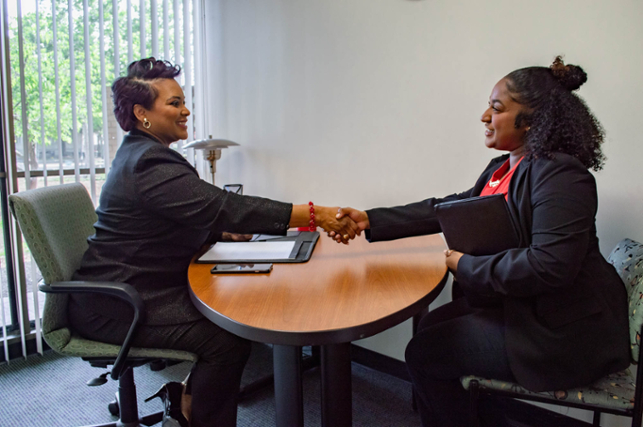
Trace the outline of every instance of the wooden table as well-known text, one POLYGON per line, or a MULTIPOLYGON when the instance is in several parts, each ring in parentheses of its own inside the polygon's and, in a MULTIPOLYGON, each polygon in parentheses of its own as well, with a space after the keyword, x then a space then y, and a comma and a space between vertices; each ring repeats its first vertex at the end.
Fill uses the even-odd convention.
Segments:
POLYGON ((277 427, 303 427, 303 402, 301 384, 301 346, 321 345, 322 409, 322 426, 343 427, 352 425, 350 342, 371 336, 399 324, 427 307, 443 288, 447 278, 443 252, 445 244, 438 235, 416 237, 387 242, 370 243, 359 237, 347 246, 339 245, 322 235, 309 262, 298 264, 275 264, 271 274, 215 275, 210 274, 211 264, 191 264, 188 273, 192 301, 202 314, 223 328, 249 340, 273 344, 277 427))

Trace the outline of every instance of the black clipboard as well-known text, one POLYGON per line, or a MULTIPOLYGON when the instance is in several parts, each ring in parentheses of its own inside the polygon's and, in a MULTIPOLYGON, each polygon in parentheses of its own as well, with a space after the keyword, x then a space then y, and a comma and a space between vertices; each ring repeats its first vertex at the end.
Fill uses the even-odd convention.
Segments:
MULTIPOLYGON (((274 259, 263 259, 259 260, 247 259, 222 260, 212 261, 200 261, 198 258, 194 263, 209 264, 237 264, 260 263, 300 263, 307 262, 310 258, 320 235, 317 231, 313 232, 309 231, 288 231, 286 236, 270 236, 269 240, 255 240, 258 241, 285 242, 294 241, 295 243, 291 252, 288 258, 274 259)), ((207 251, 204 252, 201 256, 207 251)))
POLYGON ((473 197, 466 199, 441 203, 435 206, 435 212, 449 249, 476 256, 491 255, 520 246, 518 235, 503 193, 494 195, 473 197))

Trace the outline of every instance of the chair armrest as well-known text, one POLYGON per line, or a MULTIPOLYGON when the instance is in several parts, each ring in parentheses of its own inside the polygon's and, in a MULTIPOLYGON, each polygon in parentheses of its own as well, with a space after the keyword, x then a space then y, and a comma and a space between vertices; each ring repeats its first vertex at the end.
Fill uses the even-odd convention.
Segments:
POLYGON ((111 372, 111 376, 114 380, 118 380, 121 374, 131 346, 132 339, 138 325, 144 321, 145 317, 144 303, 136 289, 129 284, 117 282, 99 282, 77 281, 64 281, 47 284, 39 284, 39 290, 45 293, 96 293, 108 295, 116 297, 128 303, 134 310, 134 318, 112 368, 111 372))

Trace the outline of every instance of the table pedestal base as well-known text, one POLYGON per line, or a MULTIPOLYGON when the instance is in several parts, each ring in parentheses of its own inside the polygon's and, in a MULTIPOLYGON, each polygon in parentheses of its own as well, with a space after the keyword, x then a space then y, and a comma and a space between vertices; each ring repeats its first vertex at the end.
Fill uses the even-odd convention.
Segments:
MULTIPOLYGON (((321 418, 323 427, 352 427, 352 392, 350 343, 343 343, 321 346, 321 386, 322 390, 321 403, 321 418)), ((301 368, 301 346, 273 345, 276 418, 276 427, 303 427, 303 398, 301 368)))
POLYGON ((273 356, 275 395, 276 419, 276 425, 279 427, 303 427, 303 399, 301 369, 301 347, 297 346, 277 345, 273 345, 273 356))
POLYGON ((322 395, 321 403, 322 409, 321 418, 323 427, 348 427, 352 426, 352 382, 350 348, 350 342, 340 344, 324 345, 321 349, 321 373, 322 395))

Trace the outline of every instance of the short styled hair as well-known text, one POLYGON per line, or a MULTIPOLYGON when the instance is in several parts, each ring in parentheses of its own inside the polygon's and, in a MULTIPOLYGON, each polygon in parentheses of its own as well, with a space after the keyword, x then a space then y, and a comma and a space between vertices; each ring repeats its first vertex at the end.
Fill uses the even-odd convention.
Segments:
POLYGON ((112 95, 114 106, 114 112, 116 119, 121 127, 125 131, 129 131, 135 127, 137 120, 133 111, 134 105, 138 104, 147 109, 151 109, 154 102, 158 96, 158 92, 151 83, 155 80, 162 79, 173 79, 181 74, 181 68, 165 60, 157 60, 153 57, 151 57, 132 62, 127 69, 127 75, 116 79, 112 86, 112 95))
POLYGON ((552 158, 554 153, 559 152, 565 153, 577 158, 589 169, 601 170, 605 159, 601 147, 604 140, 604 132, 602 126, 582 99, 574 92, 587 81, 587 75, 581 67, 564 63, 559 55, 550 67, 529 67, 516 70, 507 75, 507 88, 513 100, 523 105, 525 109, 516 116, 516 128, 528 125, 529 129, 525 136, 526 157, 531 158, 552 158))

